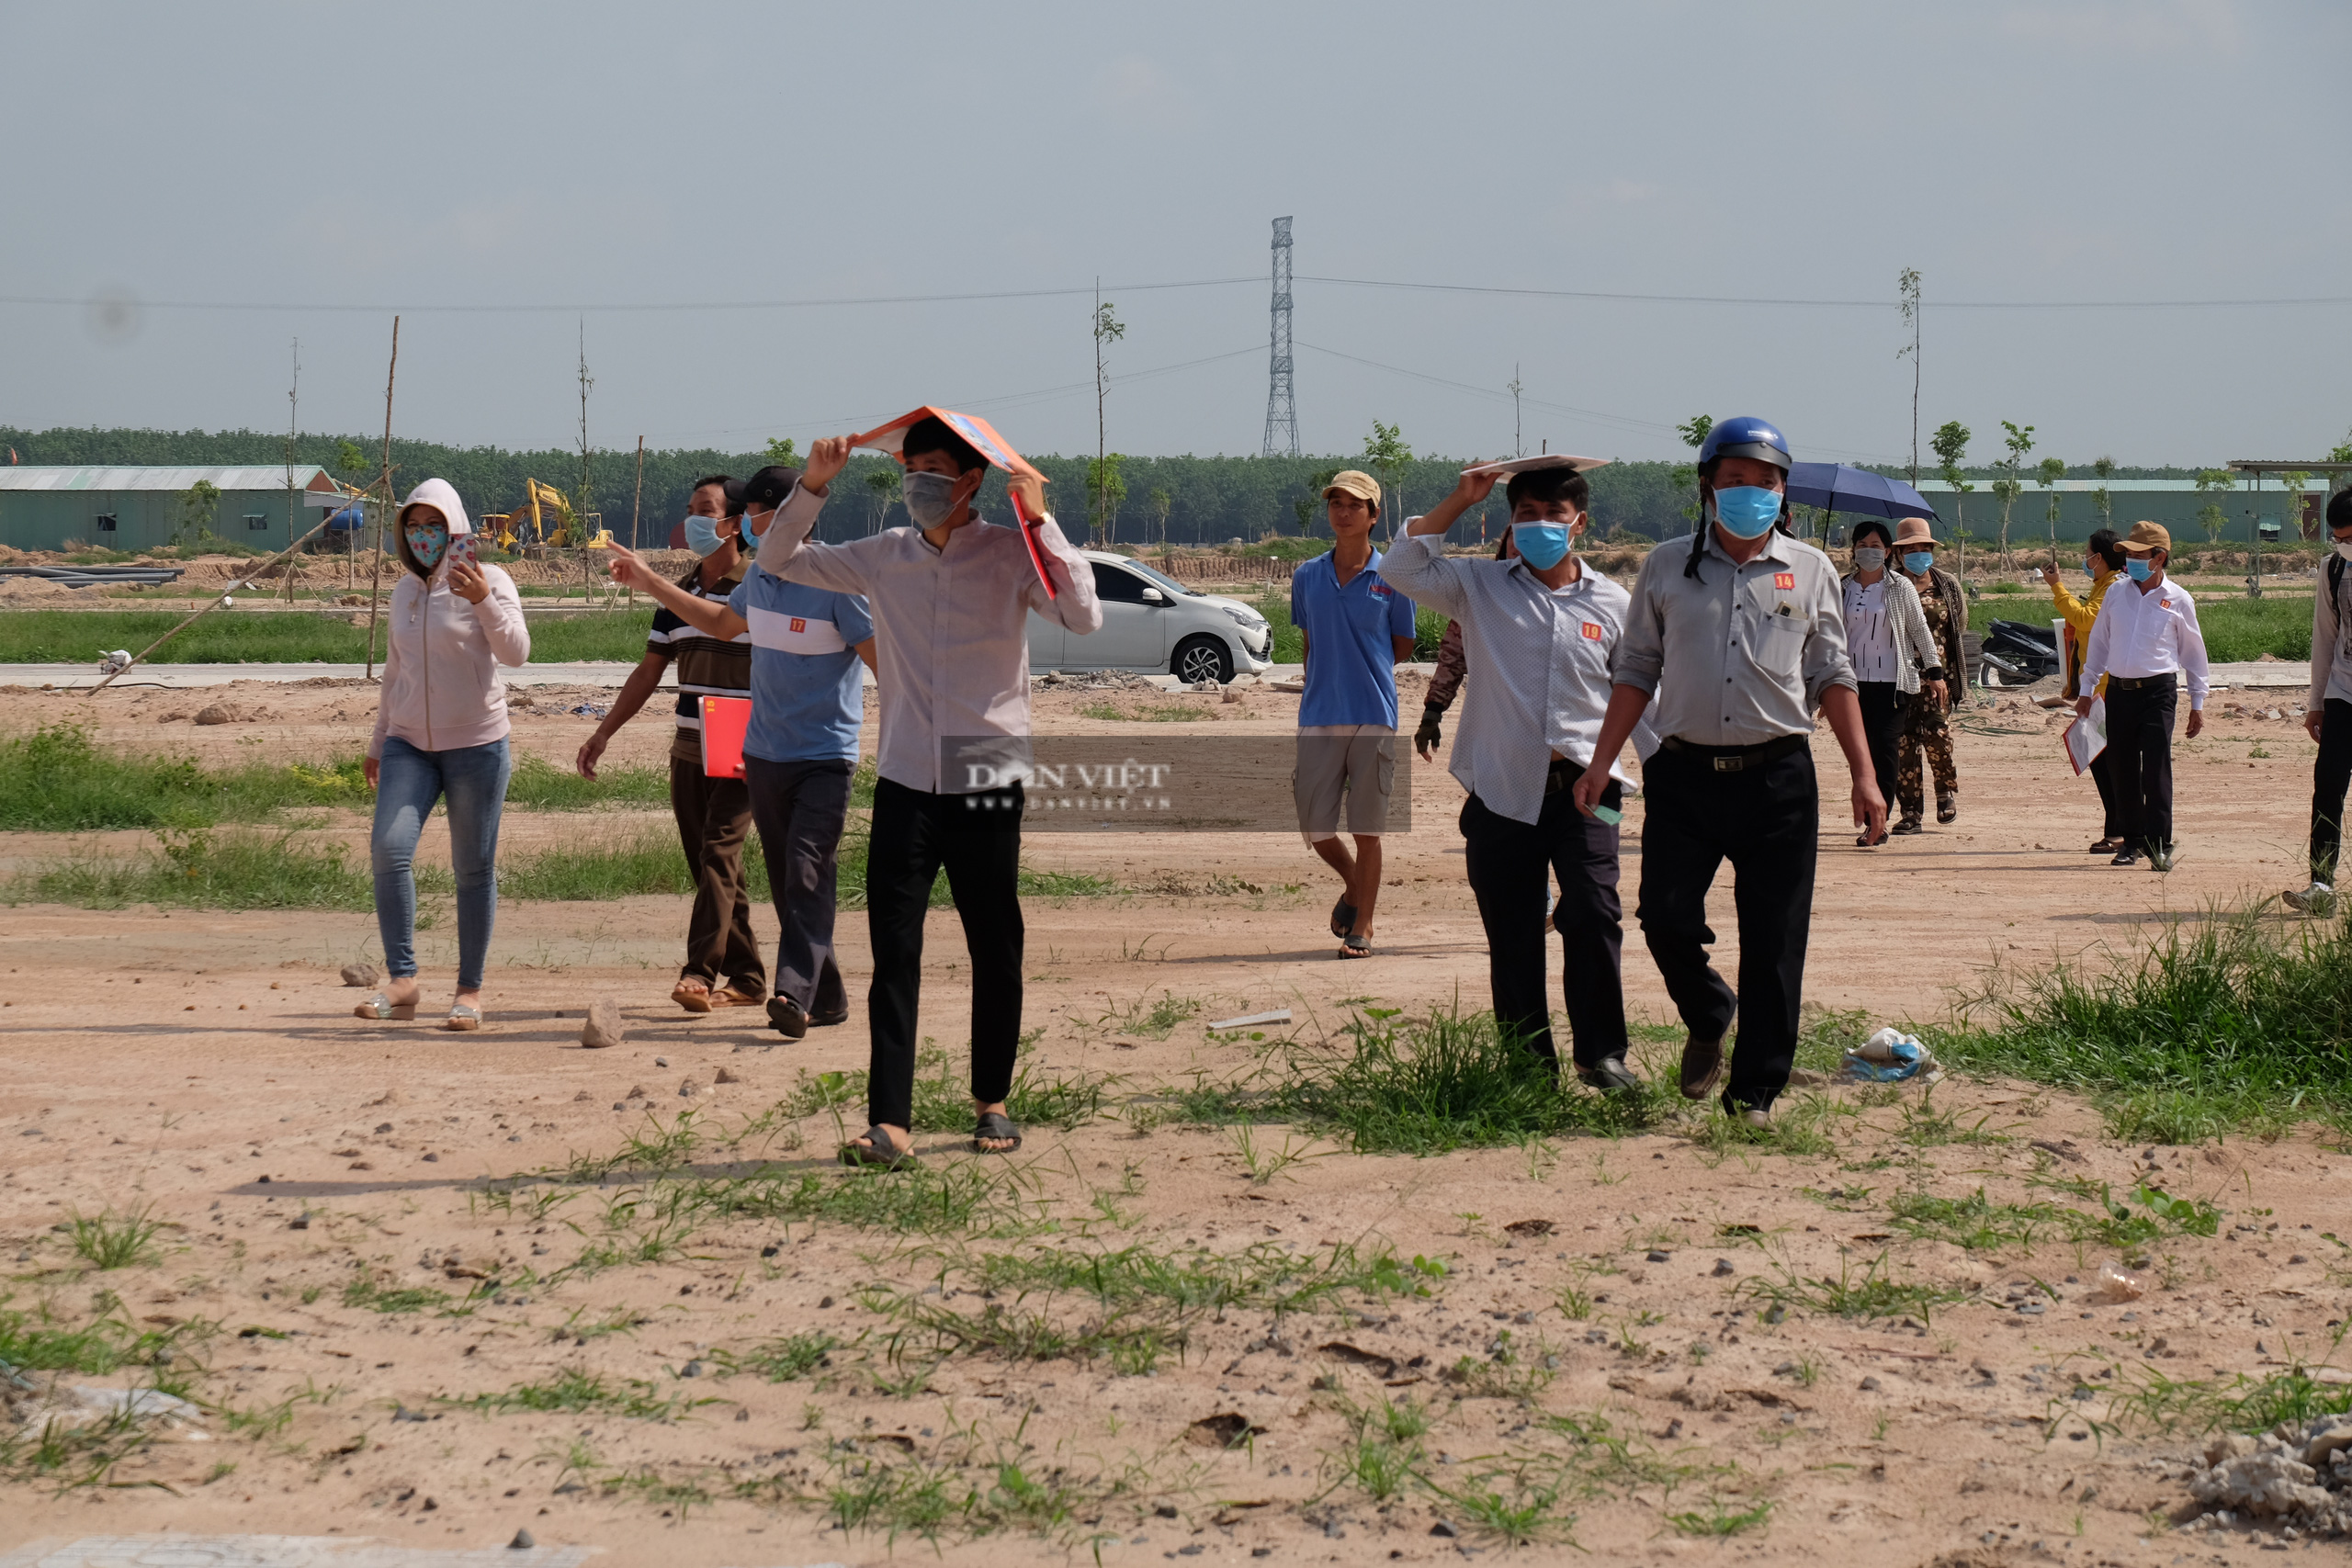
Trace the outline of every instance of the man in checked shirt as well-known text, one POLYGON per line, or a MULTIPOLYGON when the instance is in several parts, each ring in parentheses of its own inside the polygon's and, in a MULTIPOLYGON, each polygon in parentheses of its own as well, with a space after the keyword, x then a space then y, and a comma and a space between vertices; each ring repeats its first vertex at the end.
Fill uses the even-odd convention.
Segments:
MULTIPOLYGON (((1788 443, 1768 422, 1745 416, 1713 425, 1698 454, 1702 514, 1698 532, 1651 550, 1634 587, 1627 633, 1613 653, 1612 691, 1596 751, 1613 756, 1657 698, 1650 722, 1664 738, 1645 773, 1642 875, 1638 913, 1649 948, 1688 1031, 1679 1082, 1684 1096, 1703 1100, 1721 1081, 1725 1112, 1761 1131, 1793 1065, 1818 849, 1819 792, 1810 744, 1815 710, 1829 720, 1852 776, 1852 818, 1872 842, 1886 838, 1886 805, 1876 785, 1845 641, 1842 599, 1836 570, 1822 551, 1785 533, 1788 443), (1707 961, 1706 896, 1724 860, 1733 863, 1741 960, 1736 993, 1707 961), (1736 1016, 1741 1025, 1725 1079, 1725 1042, 1736 1016)), ((1604 779, 1589 771, 1575 786, 1579 810, 1600 806, 1604 779)))
POLYGON ((1383 573, 1395 587, 1455 619, 1470 679, 1450 769, 1470 793, 1461 816, 1466 870, 1489 944, 1491 993, 1498 1027, 1557 1071, 1549 1020, 1546 942, 1538 923, 1554 874, 1561 889, 1547 923, 1563 936, 1565 1003, 1578 1079, 1603 1091, 1638 1090, 1642 1081, 1629 1070, 1620 964, 1622 939, 1616 753, 1594 747, 1610 694, 1610 654, 1625 626, 1628 592, 1570 554, 1572 536, 1585 529, 1591 459, 1556 457, 1512 474, 1508 488, 1517 559, 1446 558, 1443 535, 1463 513, 1486 499, 1508 464, 1464 472, 1453 491, 1426 516, 1414 519, 1383 562, 1383 573), (1568 792, 1587 773, 1602 780, 1595 796, 1605 818, 1578 814, 1568 792))

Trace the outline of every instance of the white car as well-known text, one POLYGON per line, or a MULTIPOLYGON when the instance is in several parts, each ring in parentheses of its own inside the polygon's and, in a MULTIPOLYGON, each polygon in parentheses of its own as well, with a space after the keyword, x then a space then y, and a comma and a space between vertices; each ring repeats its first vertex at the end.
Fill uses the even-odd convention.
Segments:
POLYGON ((1078 635, 1032 612, 1026 623, 1032 671, 1116 670, 1173 674, 1189 684, 1209 680, 1227 683, 1241 673, 1258 674, 1271 668, 1271 629, 1263 615, 1238 599, 1197 592, 1136 559, 1104 552, 1081 551, 1091 569, 1103 615, 1102 627, 1090 635, 1078 635))

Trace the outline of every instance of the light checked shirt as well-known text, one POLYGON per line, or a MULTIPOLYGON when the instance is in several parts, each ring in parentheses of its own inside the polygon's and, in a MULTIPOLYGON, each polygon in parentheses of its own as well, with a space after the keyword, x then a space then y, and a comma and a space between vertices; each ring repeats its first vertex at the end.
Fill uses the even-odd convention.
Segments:
MULTIPOLYGON (((1540 819, 1549 763, 1554 753, 1589 768, 1611 691, 1611 656, 1623 635, 1631 595, 1586 562, 1577 580, 1556 591, 1546 587, 1521 560, 1444 557, 1442 534, 1407 534, 1397 539, 1384 560, 1384 575, 1398 590, 1450 616, 1459 625, 1468 672, 1463 714, 1449 761, 1452 774, 1496 814, 1532 825, 1540 819)), ((1638 756, 1656 749, 1656 736, 1642 723, 1634 737, 1638 756)), ((1622 782, 1627 776, 1613 757, 1608 771, 1622 782)))
MULTIPOLYGON (((2314 604, 2312 651, 2312 677, 2305 712, 2323 712, 2325 700, 2352 702, 2352 617, 2345 617, 2336 598, 2345 592, 2341 586, 2331 592, 2328 561, 2323 560, 2314 604)), ((2352 580, 2352 567, 2346 568, 2344 576, 2352 580)))
POLYGON ((2139 679, 2178 673, 2186 675, 2192 711, 2202 710, 2209 690, 2207 655, 2190 594, 2168 578, 2145 592, 2127 577, 2110 586, 2093 626, 2084 660, 2083 688, 2095 688, 2100 678, 2139 679))
POLYGON ((1836 570, 1822 550, 1774 530, 1756 558, 1737 565, 1723 553, 1711 526, 1702 535, 1694 568, 1692 536, 1666 541, 1648 552, 1633 590, 1626 633, 1612 653, 1611 682, 1653 694, 1650 720, 1658 735, 1704 746, 1753 746, 1812 730, 1812 719, 1828 688, 1856 685, 1847 652, 1840 586, 1836 570))
POLYGON ((1048 599, 1017 528, 973 521, 952 531, 944 548, 933 546, 918 529, 906 525, 839 545, 808 541, 824 500, 797 488, 760 541, 759 568, 791 581, 866 596, 876 631, 880 713, 879 776, 926 793, 967 794, 976 787, 967 775, 942 780, 943 742, 956 738, 1027 737, 1030 728, 1026 614, 1032 609, 1077 634, 1091 634, 1103 624, 1091 570, 1048 514, 1034 534, 1059 594, 1048 599))

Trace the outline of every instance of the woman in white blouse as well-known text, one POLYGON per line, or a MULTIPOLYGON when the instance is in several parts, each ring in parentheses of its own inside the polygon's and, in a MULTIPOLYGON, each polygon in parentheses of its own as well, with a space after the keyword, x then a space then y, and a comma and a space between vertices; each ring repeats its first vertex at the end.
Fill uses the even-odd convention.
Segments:
MULTIPOLYGON (((1856 525, 1851 535, 1853 571, 1843 580, 1843 602, 1849 655, 1855 675, 1866 736, 1881 793, 1892 800, 1896 783, 1895 742, 1908 702, 1920 700, 1923 677, 1928 684, 1928 698, 1940 704, 1945 694, 1940 657, 1915 589, 1902 574, 1887 570, 1893 536, 1885 522, 1871 518, 1856 525)), ((1866 833, 1857 838, 1858 847, 1871 847, 1878 842, 1866 833)))

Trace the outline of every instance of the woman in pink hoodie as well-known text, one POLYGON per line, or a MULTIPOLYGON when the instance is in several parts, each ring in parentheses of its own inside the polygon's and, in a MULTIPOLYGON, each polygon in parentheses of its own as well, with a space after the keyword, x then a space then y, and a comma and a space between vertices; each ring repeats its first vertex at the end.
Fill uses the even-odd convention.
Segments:
POLYGON ((413 942, 415 899, 412 859, 424 824, 437 800, 447 798, 457 895, 459 955, 456 996, 446 1027, 462 1031, 480 1028, 483 972, 496 909, 495 852, 504 795, 511 772, 508 716, 495 665, 522 666, 529 658, 530 637, 514 581, 501 568, 476 563, 466 546, 452 551, 452 539, 469 539, 472 530, 457 491, 445 480, 430 478, 416 487, 401 508, 396 543, 407 570, 393 591, 379 716, 363 770, 377 796, 371 847, 375 899, 389 977, 386 987, 355 1010, 361 1019, 413 1019, 421 991, 413 942))

